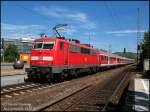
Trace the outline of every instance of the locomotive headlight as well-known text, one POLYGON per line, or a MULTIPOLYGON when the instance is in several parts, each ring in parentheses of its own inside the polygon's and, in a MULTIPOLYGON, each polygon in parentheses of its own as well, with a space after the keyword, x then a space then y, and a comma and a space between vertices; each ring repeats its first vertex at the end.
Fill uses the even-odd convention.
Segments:
POLYGON ((38 60, 38 56, 31 56, 31 60, 38 60))
POLYGON ((43 60, 48 61, 52 61, 53 59, 53 57, 51 56, 43 56, 43 60))

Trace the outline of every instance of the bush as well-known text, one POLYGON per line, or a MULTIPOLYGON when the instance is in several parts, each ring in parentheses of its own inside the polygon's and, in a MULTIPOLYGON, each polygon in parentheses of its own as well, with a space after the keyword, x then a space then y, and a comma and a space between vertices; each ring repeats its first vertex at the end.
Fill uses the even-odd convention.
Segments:
POLYGON ((16 45, 10 44, 9 44, 4 53, 5 61, 8 62, 14 62, 17 58, 18 60, 19 55, 18 54, 18 50, 16 45))

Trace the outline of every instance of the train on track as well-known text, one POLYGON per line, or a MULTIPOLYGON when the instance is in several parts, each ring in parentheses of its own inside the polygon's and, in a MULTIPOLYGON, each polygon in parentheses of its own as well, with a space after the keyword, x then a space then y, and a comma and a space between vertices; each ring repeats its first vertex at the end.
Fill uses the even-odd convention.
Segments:
POLYGON ((99 71, 104 68, 113 67, 121 65, 125 65, 128 64, 133 63, 134 60, 116 55, 114 54, 110 54, 94 48, 88 44, 81 44, 79 40, 73 39, 65 39, 64 37, 58 36, 60 37, 42 37, 34 40, 31 52, 30 63, 30 68, 26 68, 26 71, 28 75, 28 80, 45 80, 52 81, 56 79, 63 80, 67 77, 73 76, 84 72, 93 73, 99 71))

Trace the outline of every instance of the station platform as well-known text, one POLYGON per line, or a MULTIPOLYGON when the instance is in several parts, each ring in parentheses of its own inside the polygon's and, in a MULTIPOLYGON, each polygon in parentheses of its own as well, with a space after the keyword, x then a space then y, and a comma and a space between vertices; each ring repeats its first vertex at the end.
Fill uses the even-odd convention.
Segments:
POLYGON ((17 84, 24 83, 24 78, 27 78, 27 75, 16 75, 12 76, 8 76, 0 77, 1 79, 1 87, 7 86, 10 85, 17 84))
POLYGON ((133 93, 132 95, 133 95, 132 110, 137 111, 149 111, 149 79, 146 79, 136 78, 134 79, 130 82, 130 84, 128 90, 129 91, 133 93))
POLYGON ((25 64, 23 69, 14 69, 12 65, 4 66, 2 64, 1 69, 1 74, 0 75, 1 77, 6 76, 11 76, 18 75, 22 75, 26 74, 25 69, 25 68, 29 68, 31 66, 29 64, 25 64))

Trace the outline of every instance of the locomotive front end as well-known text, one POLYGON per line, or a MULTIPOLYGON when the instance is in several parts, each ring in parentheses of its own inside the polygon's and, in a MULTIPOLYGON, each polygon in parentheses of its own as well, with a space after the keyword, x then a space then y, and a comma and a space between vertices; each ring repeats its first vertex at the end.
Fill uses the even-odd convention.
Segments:
POLYGON ((53 64, 54 54, 55 43, 55 39, 51 38, 41 38, 36 40, 33 43, 33 47, 32 47, 30 63, 30 68, 26 69, 26 71, 28 75, 28 79, 32 81, 33 80, 37 80, 35 81, 39 80, 42 81, 40 80, 45 80, 49 79, 49 81, 52 74, 51 73, 53 64))

